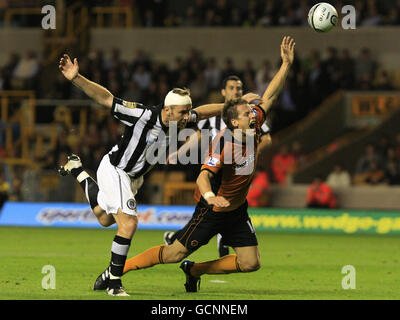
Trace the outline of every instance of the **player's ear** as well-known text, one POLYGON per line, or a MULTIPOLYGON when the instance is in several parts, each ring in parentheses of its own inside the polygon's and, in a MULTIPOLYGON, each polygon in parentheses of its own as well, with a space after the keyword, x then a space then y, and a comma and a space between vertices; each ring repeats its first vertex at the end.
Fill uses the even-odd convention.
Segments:
POLYGON ((226 90, 225 89, 221 89, 221 94, 225 99, 226 95, 226 90))
POLYGON ((238 120, 235 119, 231 119, 231 123, 234 128, 237 128, 239 124, 238 120))

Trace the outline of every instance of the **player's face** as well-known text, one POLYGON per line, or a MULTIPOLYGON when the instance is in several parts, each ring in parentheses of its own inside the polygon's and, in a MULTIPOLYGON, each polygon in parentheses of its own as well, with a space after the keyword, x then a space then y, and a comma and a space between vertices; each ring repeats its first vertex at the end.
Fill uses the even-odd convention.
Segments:
MULTIPOLYGON (((253 113, 253 108, 248 104, 244 104, 246 105, 241 105, 237 106, 238 114, 238 118, 235 120, 233 120, 233 124, 237 129, 241 129, 243 132, 243 134, 250 133, 245 131, 247 130, 256 128, 255 127, 256 123, 256 116, 254 112, 253 113)), ((254 134, 254 129, 250 131, 254 134)))
POLYGON ((226 84, 226 86, 221 92, 225 99, 225 101, 232 100, 232 99, 241 98, 243 94, 243 85, 241 81, 239 80, 228 80, 226 84))
POLYGON ((169 106, 167 112, 169 121, 176 121, 178 129, 181 129, 186 127, 189 118, 191 107, 191 105, 182 105, 180 106, 169 106))

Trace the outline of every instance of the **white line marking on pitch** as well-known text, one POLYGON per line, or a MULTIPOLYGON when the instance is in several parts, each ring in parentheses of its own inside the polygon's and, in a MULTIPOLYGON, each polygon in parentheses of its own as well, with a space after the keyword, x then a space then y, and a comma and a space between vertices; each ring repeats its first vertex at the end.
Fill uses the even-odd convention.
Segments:
POLYGON ((216 283, 227 283, 227 281, 219 280, 209 280, 209 282, 216 283))

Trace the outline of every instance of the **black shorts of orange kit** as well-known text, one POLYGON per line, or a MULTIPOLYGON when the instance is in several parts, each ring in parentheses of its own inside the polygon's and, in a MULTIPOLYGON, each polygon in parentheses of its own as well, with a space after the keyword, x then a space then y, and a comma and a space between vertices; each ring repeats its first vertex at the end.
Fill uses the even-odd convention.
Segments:
POLYGON ((210 206, 202 202, 198 202, 193 215, 191 219, 181 230, 177 231, 177 240, 191 252, 196 250, 209 242, 212 237, 219 233, 221 234, 225 245, 236 247, 257 246, 258 244, 254 228, 247 211, 248 206, 247 202, 232 211, 224 212, 214 212, 210 206))

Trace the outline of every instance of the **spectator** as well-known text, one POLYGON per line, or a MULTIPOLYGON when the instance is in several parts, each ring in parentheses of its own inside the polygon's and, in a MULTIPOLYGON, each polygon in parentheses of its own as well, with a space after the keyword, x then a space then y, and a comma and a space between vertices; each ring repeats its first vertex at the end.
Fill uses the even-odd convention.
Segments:
POLYGON ((389 91, 390 90, 394 90, 394 88, 392 84, 392 80, 390 78, 389 73, 385 70, 381 70, 378 74, 374 88, 377 90, 385 90, 389 91))
POLYGON ((377 143, 376 148, 377 153, 383 158, 385 158, 385 163, 387 160, 388 150, 392 148, 392 152, 395 153, 394 148, 391 146, 389 138, 387 135, 384 134, 380 136, 377 143))
POLYGON ((217 0, 216 6, 215 8, 215 12, 218 20, 222 26, 226 26, 230 24, 230 15, 231 9, 227 1, 228 0, 217 0))
POLYGON ((199 22, 196 17, 194 7, 190 6, 186 9, 185 17, 182 20, 181 26, 186 27, 191 27, 198 26, 199 24, 199 22))
POLYGON ((363 20, 361 24, 361 26, 373 26, 380 25, 382 22, 382 18, 379 13, 377 8, 376 3, 374 0, 370 0, 369 2, 368 0, 368 6, 367 13, 363 20))
POLYGON ((343 169, 342 165, 338 164, 337 163, 334 167, 332 172, 328 175, 326 184, 327 183, 330 187, 334 188, 338 188, 347 187, 351 186, 351 177, 349 173, 343 169))
POLYGON ((265 91, 268 85, 272 78, 272 69, 270 61, 266 60, 265 59, 262 66, 256 73, 255 80, 257 88, 257 94, 262 95, 265 91))
POLYGON ((139 88, 136 82, 137 81, 132 80, 130 81, 129 81, 127 89, 123 92, 122 97, 124 100, 129 101, 142 101, 142 92, 139 88))
POLYGON ((151 28, 156 26, 156 21, 154 17, 154 14, 152 10, 148 9, 149 10, 146 10, 143 23, 143 26, 147 28, 151 28))
MULTIPOLYGON (((192 82, 190 87, 191 95, 194 105, 199 105, 203 103, 205 103, 204 99, 207 95, 207 88, 205 79, 204 74, 205 73, 201 72, 197 75, 197 78, 192 82)), ((164 95, 159 95, 162 96, 164 95)))
POLYGON ((208 90, 216 90, 219 88, 221 81, 221 71, 218 67, 215 58, 209 58, 207 64, 207 66, 204 72, 205 81, 208 87, 208 90))
POLYGON ((143 64, 139 64, 137 67, 136 71, 134 72, 132 76, 132 80, 134 80, 138 86, 140 90, 146 90, 149 88, 151 80, 151 76, 150 72, 146 70, 144 65, 143 64))
POLYGON ((363 48, 360 53, 360 55, 356 62, 355 68, 356 80, 359 84, 359 87, 361 82, 366 80, 371 81, 374 79, 375 75, 376 66, 376 62, 372 59, 370 50, 367 48, 363 48))
POLYGON ((239 7, 233 7, 231 10, 230 22, 229 25, 231 26, 238 27, 242 26, 243 22, 243 14, 239 7))
POLYGON ((12 85, 14 89, 33 89, 35 86, 35 80, 39 70, 39 63, 35 52, 31 51, 28 51, 25 56, 25 57, 20 60, 16 66, 13 73, 13 80, 12 85))
POLYGON ((247 196, 247 200, 250 207, 264 207, 268 206, 269 200, 269 181, 268 176, 266 172, 261 171, 256 173, 253 181, 252 182, 247 196))
POLYGON ((384 19, 384 24, 387 25, 399 25, 400 23, 400 12, 399 8, 394 7, 390 9, 389 13, 384 19))
POLYGON ((372 185, 375 185, 384 183, 385 179, 385 174, 384 170, 380 168, 377 162, 373 161, 371 163, 370 161, 370 166, 367 171, 365 175, 365 183, 372 185))
POLYGON ((225 65, 222 71, 221 77, 222 79, 226 79, 228 77, 232 75, 238 75, 238 72, 234 66, 234 63, 232 59, 230 58, 226 58, 225 61, 225 65))
POLYGON ((221 23, 220 22, 218 18, 218 17, 213 9, 208 9, 206 13, 204 24, 205 27, 213 27, 220 26, 221 23))
POLYGON ((254 11, 250 11, 249 10, 248 15, 243 24, 243 26, 248 27, 254 27, 259 26, 259 21, 257 15, 258 14, 254 11))
POLYGON ((292 145, 291 151, 296 161, 296 167, 297 167, 304 163, 305 159, 306 159, 306 155, 300 142, 298 141, 294 141, 292 145))
POLYGON ((387 163, 386 167, 385 176, 386 177, 385 181, 390 185, 400 185, 400 166, 398 162, 391 160, 387 163))
POLYGON ((356 173, 361 174, 365 173, 370 169, 372 161, 373 162, 374 162, 379 166, 383 165, 382 164, 382 157, 376 152, 375 147, 373 144, 369 143, 365 148, 365 152, 364 153, 358 160, 356 166, 356 173))
POLYGON ((206 0, 196 0, 194 6, 194 11, 196 16, 196 20, 199 21, 200 25, 202 25, 206 19, 207 12, 209 8, 206 2, 206 0))
POLYGON ((282 185, 286 185, 286 179, 288 174, 292 173, 294 169, 296 164, 296 160, 294 156, 290 153, 286 145, 281 145, 280 152, 273 156, 272 161, 272 170, 274 179, 278 184, 282 185))
POLYGON ((338 50, 334 47, 328 47, 327 51, 328 53, 328 57, 323 63, 323 67, 324 69, 329 82, 328 87, 332 88, 328 91, 328 94, 332 93, 339 86, 340 78, 340 60, 338 56, 338 50))
POLYGON ((339 71, 340 77, 339 82, 339 86, 344 89, 352 89, 354 86, 354 82, 355 76, 354 78, 355 62, 353 58, 352 58, 348 49, 343 49, 341 55, 341 57, 339 61, 339 71))
POLYGON ((275 4, 274 0, 266 0, 262 16, 259 21, 260 24, 264 27, 271 26, 276 24, 275 18, 277 15, 275 4))
POLYGON ((307 192, 306 202, 308 208, 322 208, 333 209, 337 207, 337 202, 336 198, 332 189, 329 185, 324 182, 322 178, 318 176, 314 178, 313 183, 308 187, 307 192))

